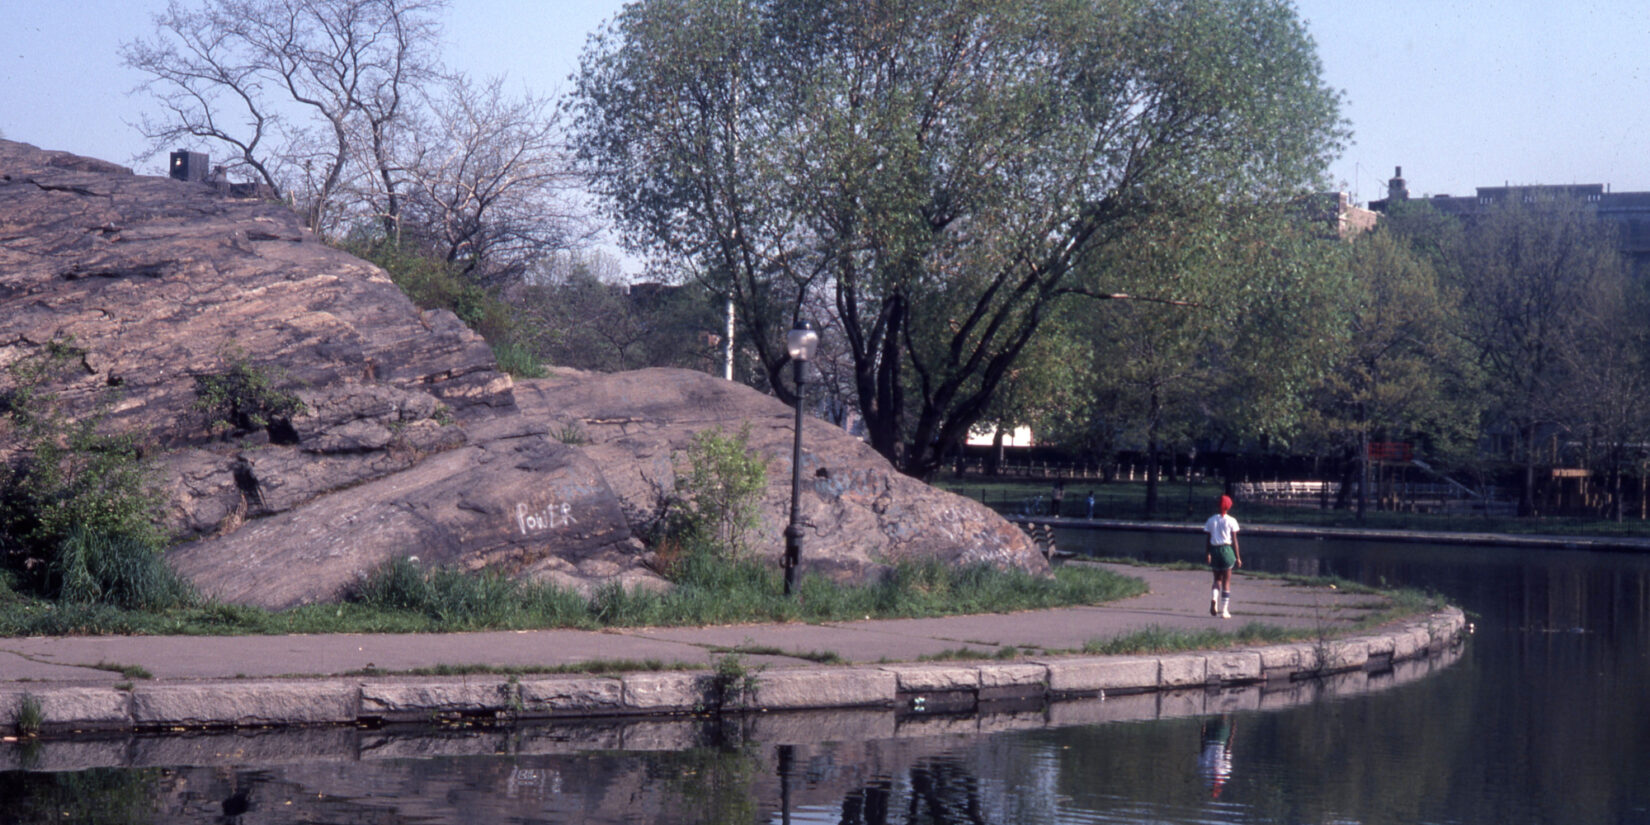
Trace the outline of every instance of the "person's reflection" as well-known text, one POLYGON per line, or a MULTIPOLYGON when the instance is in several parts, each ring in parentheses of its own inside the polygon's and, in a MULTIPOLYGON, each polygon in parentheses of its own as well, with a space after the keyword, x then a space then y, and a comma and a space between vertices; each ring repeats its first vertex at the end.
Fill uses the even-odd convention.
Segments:
POLYGON ((892 784, 886 777, 876 779, 862 787, 851 792, 844 798, 840 821, 841 825, 887 825, 891 798, 892 784))
POLYGON ((1204 720, 1201 732, 1201 748, 1199 758, 1199 773, 1208 785, 1212 799, 1218 799, 1232 772, 1232 743, 1235 725, 1229 714, 1223 714, 1217 717, 1204 720))

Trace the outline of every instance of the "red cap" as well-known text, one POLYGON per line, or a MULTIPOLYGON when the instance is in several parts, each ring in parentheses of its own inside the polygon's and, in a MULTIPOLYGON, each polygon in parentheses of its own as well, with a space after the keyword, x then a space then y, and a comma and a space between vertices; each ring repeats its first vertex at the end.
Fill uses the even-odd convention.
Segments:
POLYGON ((1227 513, 1233 506, 1233 501, 1230 496, 1222 495, 1219 500, 1219 511, 1223 514, 1227 513))

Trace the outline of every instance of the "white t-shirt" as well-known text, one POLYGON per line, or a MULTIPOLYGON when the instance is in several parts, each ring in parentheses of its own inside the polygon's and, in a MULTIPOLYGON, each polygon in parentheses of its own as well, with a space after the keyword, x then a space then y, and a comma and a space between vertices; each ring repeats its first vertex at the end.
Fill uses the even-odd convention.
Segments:
POLYGON ((1217 514, 1210 517, 1204 526, 1204 531, 1209 534, 1211 544, 1216 546, 1234 544, 1236 534, 1240 531, 1239 524, 1233 517, 1223 514, 1217 514))

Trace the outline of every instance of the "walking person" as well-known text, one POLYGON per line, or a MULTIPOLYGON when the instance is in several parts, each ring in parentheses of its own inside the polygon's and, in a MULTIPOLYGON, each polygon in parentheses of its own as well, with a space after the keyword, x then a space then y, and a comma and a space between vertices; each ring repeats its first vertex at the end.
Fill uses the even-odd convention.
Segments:
POLYGON ((1206 559, 1213 573, 1210 614, 1229 619, 1230 585, 1233 568, 1242 566, 1237 535, 1240 529, 1237 520, 1228 514, 1234 504, 1228 495, 1222 495, 1219 500, 1219 513, 1209 518, 1204 525, 1204 530, 1207 534, 1206 559))

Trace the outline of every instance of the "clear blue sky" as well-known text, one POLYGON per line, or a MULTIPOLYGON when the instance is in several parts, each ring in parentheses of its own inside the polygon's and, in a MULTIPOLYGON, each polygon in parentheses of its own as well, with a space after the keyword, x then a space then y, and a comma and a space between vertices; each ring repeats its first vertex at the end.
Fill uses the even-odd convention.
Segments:
MULTIPOLYGON (((1628 0, 1299 0, 1297 7, 1317 40, 1327 83, 1344 91, 1355 142, 1331 170, 1338 183, 1363 201, 1384 196, 1384 182, 1400 164, 1413 194, 1470 194, 1475 186, 1511 183, 1609 183, 1617 192, 1650 190, 1650 1, 1628 0)), ((126 93, 141 80, 120 64, 119 43, 152 29, 150 17, 165 6, 165 0, 0 0, 0 136, 127 164, 144 145, 133 126, 150 101, 126 93)), ((449 64, 478 76, 501 74, 545 94, 563 91, 587 34, 622 5, 618 0, 450 0, 446 54, 449 64)), ((162 174, 163 158, 136 164, 139 172, 162 174)))

